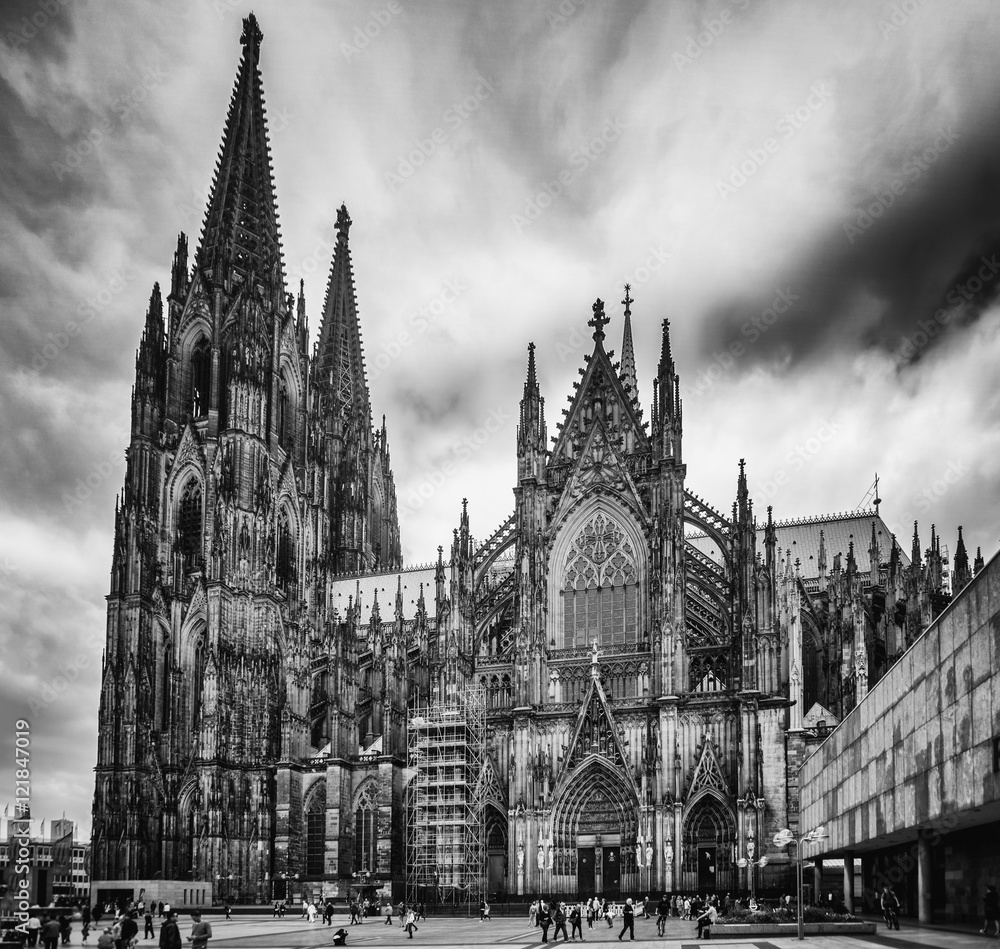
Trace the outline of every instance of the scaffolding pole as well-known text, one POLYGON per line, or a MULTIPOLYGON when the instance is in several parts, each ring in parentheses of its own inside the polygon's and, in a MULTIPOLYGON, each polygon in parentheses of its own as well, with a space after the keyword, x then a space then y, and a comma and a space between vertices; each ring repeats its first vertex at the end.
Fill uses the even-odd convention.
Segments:
POLYGON ((466 689, 456 701, 410 709, 407 726, 406 853, 407 901, 424 903, 428 909, 472 913, 485 895, 485 855, 483 817, 483 788, 480 781, 484 750, 485 724, 485 697, 482 689, 466 689))

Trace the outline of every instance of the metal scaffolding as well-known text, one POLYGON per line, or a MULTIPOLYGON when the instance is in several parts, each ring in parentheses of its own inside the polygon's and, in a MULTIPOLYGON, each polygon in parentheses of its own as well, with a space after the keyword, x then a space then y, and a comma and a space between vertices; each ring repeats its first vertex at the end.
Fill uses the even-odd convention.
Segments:
POLYGON ((484 751, 485 697, 481 689, 467 689, 456 702, 412 709, 408 719, 408 763, 406 797, 407 900, 433 906, 464 908, 469 914, 477 908, 485 887, 485 857, 482 789, 480 779, 484 751))

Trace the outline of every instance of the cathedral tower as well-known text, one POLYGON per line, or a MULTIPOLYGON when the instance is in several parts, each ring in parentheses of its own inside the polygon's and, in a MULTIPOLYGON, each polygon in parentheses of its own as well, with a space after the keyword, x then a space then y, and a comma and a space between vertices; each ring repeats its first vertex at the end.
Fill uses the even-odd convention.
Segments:
POLYGON ((331 578, 342 572, 399 563, 399 533, 385 428, 373 430, 347 240, 350 220, 342 206, 319 347, 310 360, 305 300, 287 295, 259 61, 262 33, 253 14, 243 20, 242 53, 200 239, 191 264, 185 234, 178 238, 165 310, 158 284, 152 289, 137 359, 125 484, 117 505, 100 712, 100 735, 94 804, 93 879, 228 880, 228 899, 270 899, 278 842, 289 840, 289 814, 280 808, 280 763, 307 760, 324 743, 357 748, 351 703, 353 630, 325 597, 331 578))

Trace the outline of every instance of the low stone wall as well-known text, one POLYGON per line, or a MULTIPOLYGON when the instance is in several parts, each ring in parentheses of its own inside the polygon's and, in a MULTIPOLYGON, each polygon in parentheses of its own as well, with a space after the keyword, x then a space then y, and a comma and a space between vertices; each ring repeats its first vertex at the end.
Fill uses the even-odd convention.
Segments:
MULTIPOLYGON (((797 933, 797 923, 717 923, 711 927, 711 934, 713 938, 744 936, 788 936, 795 937, 797 933)), ((845 935, 874 934, 879 930, 875 922, 858 921, 838 923, 826 922, 804 924, 804 933, 808 935, 845 935)))

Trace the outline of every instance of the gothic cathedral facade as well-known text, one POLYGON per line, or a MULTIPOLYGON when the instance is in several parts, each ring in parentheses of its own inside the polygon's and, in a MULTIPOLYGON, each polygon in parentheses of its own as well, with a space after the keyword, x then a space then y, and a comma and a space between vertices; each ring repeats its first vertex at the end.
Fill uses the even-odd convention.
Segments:
POLYGON ((755 517, 742 461, 731 512, 721 513, 687 488, 680 386, 665 320, 649 420, 640 405, 631 326, 632 300, 626 287, 620 361, 605 344, 608 316, 600 299, 592 307, 593 346, 551 441, 531 345, 517 431, 513 514, 483 542, 474 541, 465 503, 448 550, 427 566, 404 568, 386 425, 373 423, 349 247, 350 217, 343 206, 317 341, 311 352, 304 294, 287 294, 258 60, 262 35, 253 15, 244 20, 242 55, 199 245, 190 263, 186 236, 178 240, 166 302, 154 286, 137 355, 126 476, 116 511, 95 789, 92 880, 226 880, 229 899, 261 901, 307 894, 345 897, 361 883, 402 893, 408 856, 404 830, 408 716, 432 703, 460 702, 464 690, 481 689, 487 705, 480 782, 487 889, 512 894, 622 894, 739 889, 790 885, 788 854, 771 852, 767 867, 753 869, 777 828, 798 826, 797 770, 804 754, 943 606, 940 548, 905 558, 876 511, 782 525, 755 517), (828 576, 825 547, 841 536, 846 555, 828 576), (867 558, 855 550, 853 529, 871 531, 867 558))

